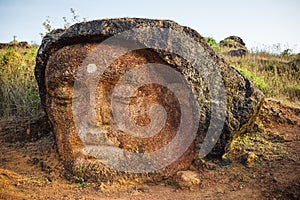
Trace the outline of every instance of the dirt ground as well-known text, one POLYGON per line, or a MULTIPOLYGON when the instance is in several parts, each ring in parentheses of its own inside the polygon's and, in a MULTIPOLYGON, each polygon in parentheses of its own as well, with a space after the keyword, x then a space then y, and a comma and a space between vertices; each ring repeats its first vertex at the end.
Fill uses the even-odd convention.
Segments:
MULTIPOLYGON (((262 109, 253 131, 236 140, 226 159, 208 159, 202 160, 203 167, 197 172, 201 181, 193 190, 182 190, 177 188, 172 179, 166 180, 159 184, 132 185, 124 187, 109 186, 98 183, 85 182, 77 177, 77 183, 66 179, 63 167, 56 149, 53 134, 50 133, 36 140, 11 142, 5 141, 0 136, 0 199, 122 199, 126 200, 133 199, 154 199, 165 200, 170 199, 174 200, 181 199, 300 199, 300 109, 287 106, 278 101, 271 99, 267 99, 262 109), (249 164, 245 160, 250 151, 255 157, 249 164)), ((192 165, 191 170, 196 169, 192 165)))

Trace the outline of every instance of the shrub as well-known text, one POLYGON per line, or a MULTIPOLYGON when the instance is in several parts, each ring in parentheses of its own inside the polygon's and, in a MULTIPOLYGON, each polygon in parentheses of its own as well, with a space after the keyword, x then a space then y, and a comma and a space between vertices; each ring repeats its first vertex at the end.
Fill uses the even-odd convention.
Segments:
POLYGON ((214 49, 215 51, 220 52, 221 52, 221 50, 220 46, 216 41, 214 38, 210 37, 207 37, 205 38, 210 47, 214 49))

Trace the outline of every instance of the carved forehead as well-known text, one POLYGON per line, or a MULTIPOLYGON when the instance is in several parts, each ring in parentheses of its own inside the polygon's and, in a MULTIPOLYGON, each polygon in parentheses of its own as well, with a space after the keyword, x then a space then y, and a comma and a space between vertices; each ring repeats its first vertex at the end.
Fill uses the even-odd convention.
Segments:
MULTIPOLYGON (((124 47, 119 45, 110 44, 110 45, 105 44, 93 43, 88 43, 86 44, 77 44, 63 47, 57 51, 52 55, 50 57, 45 70, 45 78, 46 88, 51 89, 64 85, 73 86, 75 78, 80 79, 81 78, 75 75, 78 75, 78 70, 87 71, 88 64, 92 64, 98 67, 108 68, 106 66, 111 66, 115 68, 115 69, 118 74, 118 70, 125 70, 148 62, 152 63, 156 63, 167 64, 157 54, 149 49, 141 49, 129 52, 128 52, 120 57, 117 56, 119 52, 124 52, 124 47), (115 58, 112 63, 103 63, 102 61, 108 53, 112 58, 115 58)), ((80 73, 81 75, 86 74, 80 73)))

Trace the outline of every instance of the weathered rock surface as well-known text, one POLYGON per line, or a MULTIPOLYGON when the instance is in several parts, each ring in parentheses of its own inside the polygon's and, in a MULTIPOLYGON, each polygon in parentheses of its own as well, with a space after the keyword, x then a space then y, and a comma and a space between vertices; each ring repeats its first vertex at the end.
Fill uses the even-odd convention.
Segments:
MULTIPOLYGON (((53 126, 59 152, 65 163, 66 168, 75 174, 79 171, 90 180, 107 182, 114 181, 125 183, 129 180, 142 181, 158 181, 165 177, 169 177, 179 171, 187 169, 194 158, 198 156, 201 146, 204 142, 206 134, 210 126, 218 128, 218 123, 210 123, 211 118, 217 118, 222 126, 222 113, 213 116, 214 109, 221 105, 225 106, 226 117, 220 137, 213 136, 209 139, 216 144, 211 152, 212 155, 221 156, 230 144, 231 140, 251 128, 261 106, 263 95, 250 81, 218 57, 215 53, 207 44, 202 36, 190 28, 181 26, 173 21, 130 18, 99 20, 76 24, 65 30, 57 30, 52 32, 45 37, 38 52, 35 72, 39 87, 42 104, 53 126), (186 120, 192 123, 199 120, 199 125, 196 136, 178 159, 170 164, 152 172, 144 172, 140 169, 147 166, 143 163, 139 163, 139 159, 133 162, 127 163, 126 159, 132 158, 124 156, 118 160, 119 152, 115 147, 125 150, 124 154, 134 152, 142 156, 161 149, 173 141, 182 121, 182 106, 190 107, 192 96, 196 99, 197 109, 189 115, 185 116, 186 120), (140 127, 146 126, 155 122, 159 124, 165 115, 164 127, 153 133, 148 133, 146 129, 137 129, 130 134, 120 130, 116 127, 112 105, 114 90, 122 80, 124 85, 134 86, 135 80, 148 83, 155 79, 162 81, 176 74, 172 72, 171 76, 161 74, 157 68, 145 69, 139 66, 149 63, 154 63, 166 66, 182 75, 191 89, 192 94, 186 92, 180 88, 170 92, 170 87, 154 84, 145 84, 134 91, 131 98, 126 102, 124 97, 130 93, 127 89, 121 90, 117 97, 119 105, 128 104, 128 116, 125 116, 124 121, 128 118, 140 127), (192 64, 169 49, 176 48, 187 49, 191 52, 195 50, 195 44, 200 46, 202 54, 199 58, 195 57, 195 62, 200 59, 204 68, 212 66, 212 71, 219 71, 223 79, 220 83, 212 75, 207 79, 192 64), (81 70, 87 69, 87 73, 91 73, 96 70, 95 66, 103 65, 98 59, 109 55, 117 55, 105 68, 103 74, 94 82, 88 78, 79 76, 81 70), (151 31, 130 35, 122 41, 116 44, 103 43, 107 38, 132 29, 145 27, 158 28, 151 31), (224 87, 224 92, 226 96, 224 102, 215 102, 209 89, 208 84, 217 85, 222 83, 224 87), (193 42, 189 43, 184 40, 173 42, 171 33, 166 29, 175 31, 191 38, 193 42), (110 158, 121 165, 138 171, 120 171, 106 164, 110 158), (167 114, 158 110, 151 111, 152 104, 161 104, 167 114), (136 69, 140 69, 139 74, 131 74, 128 79, 121 79, 127 72, 136 69), (78 100, 77 112, 82 113, 82 118, 74 116, 74 99, 78 100), (130 45, 142 47, 133 51, 125 52, 130 45), (91 83, 97 89, 93 97, 90 90, 91 83), (87 121, 83 130, 75 127, 81 123, 87 121), (161 40, 155 40, 152 34, 161 34, 161 40), (189 99, 183 103, 179 100, 183 95, 189 99), (79 88, 80 93, 76 93, 74 87, 75 82, 79 88), (100 146, 96 156, 94 146, 100 146), (89 60, 92 65, 86 63, 87 56, 89 60), (94 130, 101 130, 101 136, 94 130), (81 131, 87 132, 83 138, 81 131), (85 113, 95 113, 90 115, 85 113)), ((179 142, 176 149, 166 149, 164 155, 154 156, 162 160, 166 159, 178 149, 183 150, 179 142)), ((186 125, 183 130, 189 139, 190 127, 186 125)), ((149 165, 157 164, 149 161, 149 165)), ((182 138, 180 142, 186 142, 182 138)))
POLYGON ((244 56, 246 55, 248 50, 247 49, 244 42, 240 37, 236 36, 230 36, 224 39, 225 40, 220 41, 220 45, 222 49, 223 53, 227 54, 231 56, 244 56))

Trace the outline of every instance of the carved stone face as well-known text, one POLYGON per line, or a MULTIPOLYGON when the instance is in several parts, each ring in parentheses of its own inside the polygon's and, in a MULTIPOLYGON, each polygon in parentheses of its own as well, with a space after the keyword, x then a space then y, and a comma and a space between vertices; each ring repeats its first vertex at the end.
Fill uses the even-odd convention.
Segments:
MULTIPOLYGON (((131 155, 148 155, 150 160, 155 157, 156 161, 172 155, 176 151, 170 147, 164 151, 164 155, 152 154, 173 141, 177 134, 183 113, 178 96, 184 96, 188 99, 185 106, 192 102, 191 91, 175 86, 175 93, 169 89, 168 84, 164 85, 166 77, 158 70, 170 67, 166 76, 175 76, 177 72, 173 75, 176 70, 169 65, 156 54, 150 50, 145 49, 130 52, 123 55, 108 65, 100 76, 86 75, 93 72, 102 64, 97 60, 97 56, 102 57, 101 52, 93 53, 100 45, 95 44, 78 44, 64 47, 55 52, 49 59, 45 72, 46 96, 46 107, 49 118, 54 127, 59 152, 71 170, 76 172, 76 168, 86 168, 86 175, 95 179, 106 180, 114 174, 122 173, 121 178, 128 178, 135 176, 142 180, 151 179, 157 180, 188 167, 195 156, 194 142, 190 142, 186 148, 179 144, 176 148, 183 151, 179 157, 167 166, 153 172, 151 176, 141 173, 134 173, 133 170, 140 172, 138 168, 142 161, 138 159, 134 160, 131 155), (124 173, 112 168, 112 162, 118 162, 122 165, 127 165, 130 160, 129 172, 124 173), (150 63, 155 63, 159 68, 142 67, 150 63), (137 82, 150 83, 137 86, 137 82), (157 78, 161 84, 152 83, 157 78), (117 120, 118 114, 125 114, 117 120), (85 59, 89 56, 89 65, 85 59), (127 73, 134 70, 138 73, 127 73), (123 130, 118 121, 123 124, 123 130)), ((115 53, 123 47, 105 45, 101 48, 115 53)), ((191 112, 188 121, 195 121, 191 112)), ((191 127, 185 127, 186 132, 191 127)))
POLYGON ((53 126, 59 152, 67 170, 84 177, 96 181, 115 181, 124 182, 124 180, 155 181, 170 176, 179 170, 187 169, 196 155, 202 157, 210 153, 220 157, 229 146, 232 139, 251 129, 263 101, 263 94, 246 78, 227 64, 209 47, 204 38, 195 31, 168 20, 161 20, 129 18, 98 20, 76 24, 65 30, 55 30, 44 38, 38 53, 35 72, 43 105, 53 126), (118 38, 122 43, 104 43, 111 38, 118 38), (142 47, 135 50, 126 51, 133 43, 142 47), (112 58, 106 62, 107 57, 112 58))

